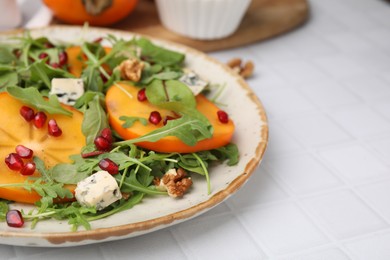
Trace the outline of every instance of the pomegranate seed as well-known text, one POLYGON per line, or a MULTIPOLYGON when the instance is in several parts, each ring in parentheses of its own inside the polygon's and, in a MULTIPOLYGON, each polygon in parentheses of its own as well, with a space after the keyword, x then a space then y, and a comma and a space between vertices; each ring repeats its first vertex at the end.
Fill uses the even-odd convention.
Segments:
POLYGON ((9 168, 10 169, 12 170, 19 171, 23 168, 24 164, 22 158, 16 153, 11 153, 5 158, 5 162, 9 168))
POLYGON ((149 122, 156 125, 162 120, 160 113, 157 111, 152 111, 149 117, 149 122))
POLYGON ((170 116, 166 116, 164 120, 163 119, 163 124, 166 125, 169 120, 175 120, 176 118, 170 116))
POLYGON ((20 211, 18 210, 9 210, 6 215, 6 221, 8 225, 8 226, 13 227, 22 227, 24 224, 24 220, 20 211))
POLYGON ((34 174, 35 170, 36 170, 36 166, 34 162, 27 162, 21 170, 20 173, 23 175, 30 175, 34 174))
POLYGON ((51 119, 50 121, 49 119, 48 126, 48 131, 49 135, 56 137, 58 137, 62 135, 62 131, 60 127, 58 125, 55 119, 51 119))
POLYGON ((65 51, 61 51, 63 52, 60 52, 58 56, 59 56, 59 65, 61 66, 65 66, 63 65, 67 64, 68 60, 68 56, 66 52, 65 51))
POLYGON ((218 110, 220 111, 217 111, 218 118, 220 122, 225 124, 229 122, 229 118, 228 114, 224 111, 222 110, 218 110))
MULTIPOLYGON (((49 55, 47 53, 43 52, 40 54, 39 54, 38 58, 40 59, 44 59, 48 57, 49 55)), ((49 60, 48 58, 47 62, 47 64, 49 60)))
POLYGON ((107 139, 102 136, 99 136, 95 138, 94 143, 97 149, 97 150, 102 151, 106 151, 110 150, 111 146, 112 143, 107 140, 107 139))
POLYGON ((35 114, 34 120, 33 124, 34 122, 35 127, 40 128, 42 128, 44 125, 47 119, 47 117, 45 113, 43 112, 37 112, 39 113, 35 114))
POLYGON ((20 113, 23 118, 27 121, 29 122, 30 121, 34 119, 35 114, 33 109, 29 107, 25 106, 22 106, 20 109, 20 113))
POLYGON ((14 55, 18 58, 21 56, 22 52, 20 49, 15 49, 13 52, 14 55))
POLYGON ((22 158, 28 159, 32 158, 33 154, 33 151, 30 149, 22 145, 17 145, 15 149, 16 153, 22 158))
POLYGON ((140 102, 146 101, 147 99, 146 93, 146 89, 144 88, 142 88, 142 89, 138 91, 137 98, 140 102))
POLYGON ((104 153, 106 152, 103 151, 94 151, 90 152, 81 154, 82 158, 87 158, 92 157, 103 154, 104 153))
POLYGON ((113 141, 112 132, 110 128, 104 128, 101 132, 101 136, 107 140, 108 142, 112 143, 113 141))
POLYGON ((105 83, 109 80, 108 79, 103 73, 100 73, 100 76, 104 84, 105 83))
POLYGON ((48 42, 45 42, 44 45, 45 48, 51 48, 55 47, 52 43, 48 42))
POLYGON ((119 168, 118 165, 111 160, 107 158, 106 158, 104 159, 103 159, 99 162, 99 166, 101 169, 106 171, 113 175, 117 174, 119 172, 119 168))
POLYGON ((56 69, 60 68, 60 64, 56 63, 51 63, 50 66, 55 69, 56 69))

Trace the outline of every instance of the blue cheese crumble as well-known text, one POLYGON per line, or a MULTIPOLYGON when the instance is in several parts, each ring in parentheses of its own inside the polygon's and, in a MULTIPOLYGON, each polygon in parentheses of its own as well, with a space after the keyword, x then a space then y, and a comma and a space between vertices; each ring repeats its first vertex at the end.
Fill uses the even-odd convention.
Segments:
POLYGON ((106 171, 99 171, 81 181, 77 183, 77 186, 75 190, 75 196, 77 200, 81 205, 89 207, 94 207, 98 210, 101 210, 113 203, 122 198, 122 195, 118 186, 117 182, 113 176, 106 171))

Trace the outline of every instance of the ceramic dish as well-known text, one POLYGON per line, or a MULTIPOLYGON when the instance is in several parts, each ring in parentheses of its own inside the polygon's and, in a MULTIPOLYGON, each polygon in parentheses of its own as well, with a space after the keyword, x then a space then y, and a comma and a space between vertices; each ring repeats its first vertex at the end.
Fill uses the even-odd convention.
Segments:
MULTIPOLYGON (((264 108, 256 96, 243 79, 238 76, 224 65, 214 60, 203 53, 184 46, 156 39, 150 39, 157 44, 186 54, 186 65, 195 71, 203 78, 216 83, 226 83, 226 89, 218 101, 228 105, 225 109, 234 121, 236 125, 236 131, 232 141, 237 144, 240 151, 240 160, 237 166, 230 167, 223 164, 210 169, 212 193, 208 196, 206 181, 194 175, 194 185, 190 192, 181 199, 173 199, 169 197, 146 197, 142 202, 131 209, 91 223, 92 230, 80 230, 76 232, 71 231, 67 221, 59 221, 51 220, 39 222, 35 229, 31 229, 28 225, 22 228, 11 228, 4 222, 0 222, 0 243, 12 245, 56 247, 75 246, 134 237, 173 225, 197 216, 219 204, 237 191, 248 179, 260 162, 265 151, 268 135, 268 128, 264 108)), ((121 38, 130 39, 135 35, 127 32, 93 28, 86 30, 79 27, 56 26, 32 30, 30 34, 34 37, 46 36, 55 41, 78 43, 81 39, 92 40, 105 35, 109 33, 121 38)), ((0 35, 1 41, 20 32, 13 32, 0 35)))

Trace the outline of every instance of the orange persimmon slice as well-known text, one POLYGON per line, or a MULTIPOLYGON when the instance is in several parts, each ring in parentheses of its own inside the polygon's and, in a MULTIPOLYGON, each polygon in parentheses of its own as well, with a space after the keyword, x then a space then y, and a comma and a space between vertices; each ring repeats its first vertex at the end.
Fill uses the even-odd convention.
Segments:
MULTIPOLYGON (((145 126, 138 121, 128 128, 121 127, 124 121, 118 119, 122 116, 133 117, 141 117, 148 120, 149 116, 152 111, 158 111, 163 119, 167 116, 175 117, 174 112, 167 110, 158 108, 147 101, 138 101, 137 96, 139 88, 123 83, 118 83, 109 88, 106 95, 106 104, 109 117, 110 123, 114 130, 123 138, 127 140, 139 137, 159 128, 163 126, 163 120, 157 125, 149 123, 145 126)), ((230 141, 234 132, 234 125, 233 121, 229 119, 228 123, 222 123, 218 120, 217 111, 220 109, 201 94, 196 97, 197 105, 197 109, 208 118, 214 129, 213 137, 199 141, 195 146, 189 146, 176 137, 172 136, 165 137, 155 142, 142 142, 135 144, 141 147, 151 150, 159 152, 167 153, 171 152, 188 153, 218 148, 222 146, 227 145, 230 141)))
MULTIPOLYGON (((38 157, 44 161, 46 167, 52 167, 59 163, 70 162, 69 155, 80 153, 81 149, 85 144, 85 138, 81 131, 81 127, 83 116, 79 111, 68 106, 63 105, 63 107, 69 110, 73 113, 72 117, 61 115, 53 115, 47 114, 48 117, 45 126, 39 129, 34 126, 32 122, 27 122, 20 114, 20 109, 24 104, 10 96, 8 93, 1 93, 0 98, 0 184, 22 183, 26 181, 28 177, 22 175, 17 171, 10 170, 5 162, 5 157, 9 154, 15 152, 16 145, 23 145, 33 150, 34 156, 38 157), (47 122, 51 119, 55 119, 58 125, 62 130, 62 135, 58 137, 48 136, 47 122)), ((25 203, 34 203, 41 198, 35 191, 30 192, 22 188, 10 187, 2 187, 0 190, 0 198, 25 203)), ((67 185, 67 188, 73 192, 75 185, 67 185)), ((37 177, 41 175, 37 171, 32 175, 37 177)), ((26 162, 30 160, 23 160, 26 162)))

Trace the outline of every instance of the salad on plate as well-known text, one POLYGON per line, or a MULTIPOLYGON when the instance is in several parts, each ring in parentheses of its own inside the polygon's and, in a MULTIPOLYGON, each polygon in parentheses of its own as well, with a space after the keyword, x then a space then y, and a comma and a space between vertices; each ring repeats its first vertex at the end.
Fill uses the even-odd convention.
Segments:
POLYGON ((23 227, 25 221, 30 221, 32 229, 42 220, 50 218, 67 221, 75 232, 80 227, 91 229, 91 222, 131 208, 142 201, 145 196, 152 196, 156 201, 161 196, 170 196, 174 201, 190 193, 194 175, 204 176, 209 194, 212 188, 209 178, 209 170, 213 165, 224 163, 231 166, 238 163, 239 153, 236 145, 231 142, 235 127, 232 120, 217 99, 223 89, 223 85, 209 82, 185 67, 185 54, 163 48, 142 37, 125 40, 109 34, 105 37, 72 45, 52 41, 47 37, 32 38, 27 31, 22 37, 16 37, 0 45, 0 217, 11 227, 23 227), (34 209, 26 211, 17 207, 20 203, 35 204, 34 209))

